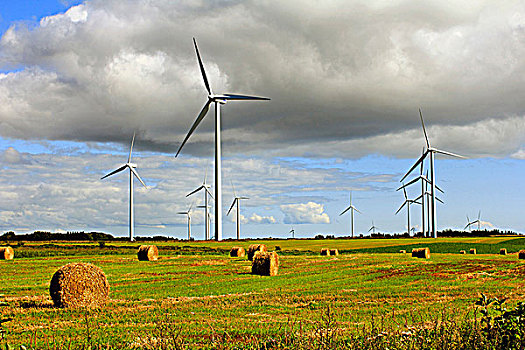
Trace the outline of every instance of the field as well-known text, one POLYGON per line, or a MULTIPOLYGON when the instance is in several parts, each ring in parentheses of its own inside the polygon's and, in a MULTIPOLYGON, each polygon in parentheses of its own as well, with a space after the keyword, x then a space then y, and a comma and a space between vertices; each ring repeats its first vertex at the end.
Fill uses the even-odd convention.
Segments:
POLYGON ((381 334, 410 335, 414 329, 435 329, 449 323, 459 327, 466 322, 476 322, 480 316, 475 303, 482 293, 492 297, 507 298, 507 306, 514 306, 524 299, 525 264, 519 261, 515 252, 525 248, 525 237, 491 237, 485 238, 366 240, 279 240, 256 241, 278 251, 280 258, 279 275, 274 277, 252 276, 250 262, 243 258, 229 258, 228 253, 230 246, 239 245, 245 247, 254 242, 156 242, 162 259, 155 262, 139 262, 136 258, 137 243, 52 242, 47 244, 27 242, 15 249, 15 261, 0 261, 0 293, 7 305, 0 309, 3 318, 9 317, 13 320, 4 324, 4 343, 29 348, 137 348, 232 348, 298 348, 340 348, 336 344, 354 344, 360 338, 363 346, 380 338, 381 334), (48 291, 50 278, 60 266, 72 262, 90 262, 102 268, 110 282, 110 302, 102 309, 82 310, 58 309, 53 307, 48 291), (417 259, 398 251, 427 245, 432 252, 429 260, 417 259), (338 248, 342 254, 336 257, 321 257, 318 253, 322 247, 338 248), (477 248, 478 255, 460 255, 459 251, 477 248), (507 248, 509 255, 498 255, 499 248, 507 248))

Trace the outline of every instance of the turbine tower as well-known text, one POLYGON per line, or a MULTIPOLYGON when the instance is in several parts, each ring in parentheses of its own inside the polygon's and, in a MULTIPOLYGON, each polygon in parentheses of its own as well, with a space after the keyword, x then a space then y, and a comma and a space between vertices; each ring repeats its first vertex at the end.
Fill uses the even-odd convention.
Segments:
POLYGON ((190 205, 189 209, 187 211, 183 212, 178 212, 177 214, 187 215, 188 223, 188 241, 190 241, 191 237, 191 214, 192 206, 194 205, 190 205))
POLYGON ((412 200, 408 199, 405 187, 403 185, 403 191, 405 199, 405 200, 398 210, 397 210, 395 214, 397 215, 406 204, 407 206, 407 222, 408 220, 407 227, 407 232, 410 236, 411 227, 410 222, 410 205, 413 204, 422 204, 416 201, 418 200, 412 200))
POLYGON ((129 233, 130 241, 134 241, 134 219, 133 184, 133 177, 134 175, 147 190, 147 187, 135 169, 137 166, 137 164, 131 163, 133 144, 134 146, 135 132, 133 136, 127 163, 126 163, 117 169, 109 173, 101 178, 102 179, 106 178, 122 171, 127 168, 129 169, 130 179, 129 192, 130 196, 129 203, 129 233))
POLYGON ((227 213, 227 217, 235 205, 236 204, 237 204, 236 208, 237 214, 236 222, 237 230, 237 240, 240 240, 240 200, 250 199, 247 197, 240 197, 236 196, 234 187, 232 181, 231 183, 232 187, 234 196, 234 200, 233 200, 232 204, 227 213))
POLYGON ((432 237, 437 238, 436 206, 435 185, 435 177, 434 158, 436 153, 464 159, 465 157, 446 151, 440 150, 436 148, 431 147, 426 131, 422 114, 421 109, 419 109, 419 112, 423 130, 426 142, 426 151, 422 155, 410 169, 403 177, 400 181, 402 182, 421 162, 423 162, 427 155, 429 155, 430 171, 431 199, 430 203, 431 213, 431 217, 432 237))
POLYGON ((354 235, 354 211, 358 211, 357 212, 362 214, 359 210, 352 205, 352 192, 350 192, 350 204, 340 215, 340 216, 344 214, 349 210, 351 210, 351 236, 353 239, 354 235))
POLYGON ((222 182, 221 177, 222 173, 221 168, 221 121, 220 106, 230 100, 239 100, 243 101, 254 100, 269 100, 269 98, 263 97, 251 96, 235 94, 223 94, 215 95, 212 90, 209 84, 195 38, 193 38, 194 45, 201 73, 208 95, 208 99, 179 148, 175 156, 176 158, 191 135, 206 115, 212 103, 215 105, 215 240, 219 241, 222 240, 222 182))
POLYGON ((193 191, 186 195, 186 197, 188 197, 200 191, 200 190, 204 190, 204 206, 200 206, 197 208, 204 208, 205 210, 205 230, 204 237, 205 235, 205 240, 208 240, 210 231, 209 226, 209 215, 208 211, 209 209, 208 198, 208 194, 213 200, 213 197, 210 191, 210 185, 206 183, 207 175, 207 173, 205 173, 204 181, 203 181, 202 185, 193 191))

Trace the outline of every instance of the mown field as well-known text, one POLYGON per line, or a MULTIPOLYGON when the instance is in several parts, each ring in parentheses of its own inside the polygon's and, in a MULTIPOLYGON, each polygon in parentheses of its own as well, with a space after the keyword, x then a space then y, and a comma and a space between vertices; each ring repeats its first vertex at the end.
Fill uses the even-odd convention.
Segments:
POLYGON ((256 241, 266 244, 271 251, 277 248, 280 258, 279 275, 274 277, 252 276, 250 262, 243 258, 230 258, 227 253, 232 245, 247 246, 254 242, 156 242, 162 259, 155 262, 138 262, 135 253, 140 243, 106 243, 103 247, 97 243, 76 242, 26 243, 15 248, 15 261, 0 261, 0 293, 8 306, 0 307, 1 317, 14 319, 4 324, 6 332, 2 341, 14 347, 66 349, 73 348, 174 348, 224 348, 230 349, 299 348, 345 348, 354 348, 349 339, 360 339, 363 348, 381 339, 381 334, 398 334, 404 342, 417 329, 436 329, 444 324, 459 327, 466 322, 476 322, 480 316, 474 304, 481 294, 500 298, 505 296, 509 307, 525 300, 524 291, 525 262, 519 261, 515 252, 525 248, 525 237, 492 237, 486 238, 367 240, 280 240, 256 241), (104 308, 88 310, 57 309, 53 307, 48 290, 51 277, 60 266, 73 262, 88 262, 99 266, 106 274, 110 284, 110 301, 104 308), (397 252, 427 245, 432 252, 429 260, 416 259, 397 252), (342 254, 336 257, 322 257, 317 254, 322 247, 337 248, 342 254), (459 251, 477 248, 478 255, 459 255, 459 251), (512 253, 504 257, 497 254, 501 247, 512 253))

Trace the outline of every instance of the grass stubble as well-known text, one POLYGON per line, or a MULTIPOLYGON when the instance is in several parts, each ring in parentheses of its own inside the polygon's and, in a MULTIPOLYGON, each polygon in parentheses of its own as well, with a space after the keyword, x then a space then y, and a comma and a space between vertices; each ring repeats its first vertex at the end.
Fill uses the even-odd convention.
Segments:
POLYGON ((4 343, 23 345, 28 349, 112 348, 181 349, 185 348, 220 349, 332 349, 479 348, 484 339, 474 303, 480 293, 500 297, 507 296, 509 305, 523 299, 523 281, 525 266, 515 255, 466 255, 433 253, 430 259, 416 259, 407 254, 392 253, 374 254, 342 254, 336 257, 321 257, 317 254, 287 255, 285 247, 279 254, 279 275, 270 277, 252 275, 250 262, 245 258, 230 258, 227 249, 220 253, 190 255, 180 249, 166 250, 155 264, 137 261, 134 248, 112 255, 81 255, 17 258, 11 261, 3 261, 0 269, 1 289, 8 307, 1 308, 2 315, 13 319, 5 325, 4 343), (52 274, 58 267, 73 262, 93 263, 105 272, 111 287, 110 299, 104 308, 64 310, 54 307, 47 291, 52 274))

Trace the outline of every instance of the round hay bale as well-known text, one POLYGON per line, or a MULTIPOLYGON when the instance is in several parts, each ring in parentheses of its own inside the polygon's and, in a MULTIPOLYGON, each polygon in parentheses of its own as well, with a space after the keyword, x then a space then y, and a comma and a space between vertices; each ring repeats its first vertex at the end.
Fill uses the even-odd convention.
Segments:
POLYGON ((230 257, 244 257, 245 255, 245 249, 241 247, 232 247, 230 251, 230 257))
POLYGON ((74 307, 99 307, 105 304, 108 298, 109 290, 109 285, 106 277, 103 271, 98 267, 92 264, 86 263, 72 263, 63 266, 56 271, 51 280, 49 289, 51 297, 55 306, 67 308, 74 307))
POLYGON ((267 252, 267 247, 263 244, 253 244, 249 246, 247 253, 248 260, 252 261, 255 253, 260 251, 261 252, 267 252))
POLYGON ((525 259, 525 250, 520 250, 518 253, 518 259, 525 259))
POLYGON ((331 256, 338 256, 339 254, 338 249, 330 249, 330 251, 329 251, 331 256))
POLYGON ((323 256, 330 256, 330 249, 326 248, 322 248, 320 252, 320 255, 323 256))
POLYGON ((502 255, 507 255, 507 249, 505 248, 501 248, 499 254, 502 255))
POLYGON ((14 257, 14 251, 12 247, 8 246, 6 247, 0 247, 0 260, 12 260, 14 257))
POLYGON ((476 249, 475 248, 471 248, 469 251, 469 255, 470 254, 476 255, 476 249))
POLYGON ((139 248, 137 255, 139 261, 157 261, 158 259, 158 248, 154 245, 141 245, 139 248))
POLYGON ((406 250, 400 250, 399 253, 404 254, 406 254, 406 250))
POLYGON ((460 250, 460 252, 458 253, 462 254, 466 254, 466 251, 464 250, 460 250))
POLYGON ((414 248, 412 251, 412 257, 422 258, 426 259, 430 258, 430 251, 428 247, 424 248, 414 248))
POLYGON ((252 264, 252 274, 260 275, 265 276, 276 276, 278 272, 279 263, 279 259, 277 253, 273 252, 263 252, 259 251, 254 254, 252 264))

